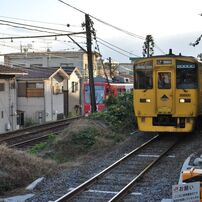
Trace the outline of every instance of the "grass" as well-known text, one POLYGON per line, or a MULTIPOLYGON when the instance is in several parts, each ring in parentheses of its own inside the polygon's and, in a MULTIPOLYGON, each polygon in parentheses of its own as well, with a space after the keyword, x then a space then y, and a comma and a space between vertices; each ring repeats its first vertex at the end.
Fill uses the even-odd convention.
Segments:
POLYGON ((54 162, 50 161, 44 161, 43 159, 32 156, 24 152, 12 149, 9 148, 4 145, 0 145, 0 166, 1 164, 0 171, 0 194, 2 194, 6 191, 10 190, 14 188, 20 187, 24 185, 27 185, 27 183, 31 182, 35 179, 42 176, 43 175, 49 174, 55 170, 57 166, 54 162))

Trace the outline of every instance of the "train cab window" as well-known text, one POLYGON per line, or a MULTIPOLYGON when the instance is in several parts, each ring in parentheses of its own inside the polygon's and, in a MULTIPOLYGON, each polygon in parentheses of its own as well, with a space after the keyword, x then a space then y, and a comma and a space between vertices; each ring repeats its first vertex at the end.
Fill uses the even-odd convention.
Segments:
POLYGON ((177 61, 176 64, 176 85, 177 89, 196 89, 198 85, 197 82, 197 68, 196 64, 190 62, 184 61, 177 61))
POLYGON ((104 99, 104 86, 95 86, 95 94, 96 104, 103 103, 104 99))
MULTIPOLYGON (((104 86, 95 86, 95 94, 96 104, 101 103, 103 103, 104 97, 104 86)), ((85 86, 85 103, 89 104, 91 102, 90 97, 90 86, 88 85, 89 86, 85 86)))
POLYGON ((85 103, 89 104, 90 102, 90 87, 88 85, 84 87, 86 88, 84 89, 85 91, 85 103))
POLYGON ((152 61, 147 61, 149 62, 140 63, 136 65, 135 64, 134 71, 134 88, 137 89, 152 89, 153 87, 153 76, 152 72, 153 68, 152 61))
POLYGON ((158 88, 161 89, 170 89, 171 87, 171 72, 158 72, 158 88))

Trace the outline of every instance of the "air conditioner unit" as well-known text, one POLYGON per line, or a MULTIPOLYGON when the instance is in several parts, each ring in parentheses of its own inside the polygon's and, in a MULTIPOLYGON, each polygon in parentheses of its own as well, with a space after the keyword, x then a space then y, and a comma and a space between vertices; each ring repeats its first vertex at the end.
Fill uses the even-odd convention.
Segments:
POLYGON ((54 86, 54 94, 58 94, 62 93, 62 88, 59 86, 54 86))

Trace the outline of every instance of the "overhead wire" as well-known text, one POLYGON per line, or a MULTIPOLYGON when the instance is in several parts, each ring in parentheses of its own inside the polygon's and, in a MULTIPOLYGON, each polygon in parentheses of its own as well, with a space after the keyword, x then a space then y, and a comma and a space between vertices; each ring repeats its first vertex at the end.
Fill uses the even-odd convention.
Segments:
MULTIPOLYGON (((89 14, 90 17, 104 24, 113 28, 126 34, 139 39, 144 40, 145 40, 145 37, 135 34, 124 29, 118 27, 109 23, 98 18, 94 16, 89 14)), ((62 0, 57 0, 60 2, 80 12, 84 14, 88 14, 87 13, 79 9, 74 6, 71 5, 67 3, 62 0)), ((160 49, 158 45, 157 47, 157 44, 155 44, 156 48, 164 54, 166 53, 160 49)))
MULTIPOLYGON (((135 55, 131 53, 112 44, 106 41, 101 39, 100 37, 99 40, 101 40, 106 43, 108 44, 110 44, 108 45, 107 45, 99 41, 101 44, 109 48, 112 50, 116 51, 116 52, 125 56, 128 57, 128 56, 113 48, 110 48, 110 46, 109 45, 110 45, 122 51, 127 53, 130 54, 135 55)), ((49 33, 53 33, 55 32, 51 32, 43 30, 34 29, 30 28, 22 27, 17 26, 8 24, 3 24, 4 25, 8 25, 14 27, 26 29, 31 30, 42 32, 49 33)), ((86 51, 83 47, 78 44, 74 39, 67 35, 73 42, 83 50, 86 51)), ((45 28, 43 27, 43 29, 47 29, 54 30, 56 29, 45 28)), ((37 27, 39 26, 35 26, 29 25, 28 26, 33 27, 37 27)), ((61 31, 66 32, 63 30, 58 30, 61 31)), ((13 39, 17 37, 11 37, 13 39)), ((7 38, 2 38, 5 39, 9 39, 7 38)), ((27 26, 26 24, 23 25, 27 26)), ((20 23, 15 23, 18 24, 20 23)), ((42 28, 42 27, 38 27, 41 28, 42 28)), ((24 37, 27 38, 29 37, 24 37)), ((71 31, 70 33, 72 33, 71 31)), ((54 36, 56 36, 55 34, 54 36)), ((20 38, 19 36, 18 38, 20 38)), ((2 39, 1 37, 0 39, 2 39)), ((137 56, 136 54, 135 56, 137 56)), ((0 23, 1 24, 3 23, 0 23)))
POLYGON ((97 36, 98 42, 102 41, 102 43, 103 41, 102 45, 105 45, 103 43, 106 43, 106 44, 111 45, 111 46, 120 50, 131 55, 133 55, 139 57, 141 57, 137 55, 123 49, 117 46, 112 44, 113 43, 107 42, 107 41, 102 39, 98 37, 97 36))
POLYGON ((0 16, 0 18, 12 19, 24 21, 30 22, 34 22, 44 24, 56 25, 63 26, 68 27, 66 26, 70 26, 73 27, 71 26, 76 27, 81 27, 81 25, 77 25, 67 24, 56 23, 44 21, 31 20, 20 18, 10 17, 4 16, 0 16))
MULTIPOLYGON (((2 25, 12 26, 12 27, 25 29, 28 30, 36 31, 41 32, 49 33, 54 34, 52 33, 57 34, 59 34, 54 31, 56 31, 59 32, 57 31, 61 32, 65 32, 69 34, 74 33, 72 32, 68 32, 64 30, 53 29, 51 28, 44 27, 32 25, 25 24, 23 23, 19 23, 11 21, 0 20, 1 22, 5 22, 6 24, 0 23, 2 25), (38 29, 36 29, 28 28, 29 27, 40 28, 38 29), (40 29, 45 29, 45 30, 38 30, 40 29), (47 30, 51 30, 51 32, 47 31, 47 30), (7 24, 8 23, 13 23, 11 24, 7 24), (12 25, 12 24, 16 24, 17 25, 12 25), (18 26, 18 25, 22 25, 23 26, 18 26), (24 27, 24 26, 28 26, 28 27, 24 27), (52 32, 53 30, 54 32, 52 32)), ((81 49, 85 51, 85 49, 76 42, 73 38, 68 35, 66 36, 69 37, 71 40, 72 41, 81 49)))
POLYGON ((123 53, 105 44, 100 41, 99 42, 99 43, 108 48, 126 57, 129 58, 130 56, 123 53))
POLYGON ((7 23, 11 23, 16 25, 20 25, 30 27, 36 28, 43 29, 51 31, 63 32, 72 33, 70 32, 65 30, 55 29, 52 28, 39 26, 33 25, 22 23, 15 22, 11 21, 4 20, 0 20, 0 22, 7 23))
MULTIPOLYGON (((94 19, 102 23, 115 29, 125 33, 129 35, 140 39, 143 40, 145 39, 145 37, 138 35, 123 29, 113 25, 98 18, 90 14, 88 14, 89 16, 94 19)), ((61 0, 57 0, 64 4, 84 14, 87 14, 87 13, 67 3, 61 0)))

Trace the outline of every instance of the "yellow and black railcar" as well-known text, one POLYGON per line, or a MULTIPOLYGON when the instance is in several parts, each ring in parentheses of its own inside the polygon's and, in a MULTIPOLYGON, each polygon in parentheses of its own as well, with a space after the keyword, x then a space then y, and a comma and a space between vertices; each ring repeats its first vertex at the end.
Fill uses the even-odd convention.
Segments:
POLYGON ((155 56, 138 60, 134 65, 134 108, 139 130, 142 131, 169 132, 190 132, 194 130, 194 127, 202 114, 202 63, 193 57, 177 55, 172 54, 161 56, 155 56))

